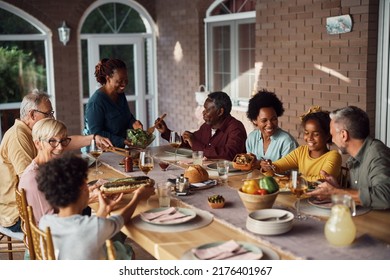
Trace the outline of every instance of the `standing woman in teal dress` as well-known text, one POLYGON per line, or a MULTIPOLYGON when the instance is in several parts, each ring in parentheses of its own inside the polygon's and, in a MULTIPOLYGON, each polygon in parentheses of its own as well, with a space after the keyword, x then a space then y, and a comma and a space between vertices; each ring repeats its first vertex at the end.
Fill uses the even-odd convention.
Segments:
POLYGON ((85 115, 85 124, 84 135, 97 134, 109 138, 114 146, 119 147, 124 147, 131 144, 126 139, 127 129, 132 129, 143 128, 142 123, 134 117, 130 111, 124 91, 128 83, 127 69, 126 65, 122 60, 116 59, 111 59, 103 58, 95 67, 95 75, 97 82, 102 85, 91 97, 87 103, 85 115))
POLYGON ((261 159, 275 161, 283 157, 299 146, 294 137, 287 132, 281 129, 278 125, 278 117, 282 116, 284 112, 283 104, 276 95, 275 93, 264 90, 260 90, 250 99, 248 107, 247 116, 250 121, 255 125, 256 129, 249 134, 246 143, 246 151, 255 155, 258 161, 255 165, 256 167, 261 159))

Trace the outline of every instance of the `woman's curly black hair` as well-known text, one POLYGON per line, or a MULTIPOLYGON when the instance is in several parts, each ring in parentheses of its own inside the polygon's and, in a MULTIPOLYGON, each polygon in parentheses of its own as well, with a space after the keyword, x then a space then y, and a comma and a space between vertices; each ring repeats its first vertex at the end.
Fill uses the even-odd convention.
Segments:
POLYGON ((66 153, 61 157, 50 160, 44 164, 39 166, 36 178, 39 190, 44 193, 46 200, 50 203, 52 207, 65 207, 77 201, 80 195, 81 187, 87 178, 88 162, 79 156, 71 153, 66 153))
POLYGON ((258 91, 249 101, 247 116, 250 121, 252 121, 256 120, 260 110, 262 108, 272 107, 275 111, 278 117, 282 116, 284 112, 283 104, 280 100, 276 95, 275 93, 267 91, 268 90, 263 89, 263 90, 258 91))
POLYGON ((330 132, 330 122, 331 120, 328 111, 319 111, 315 112, 309 113, 302 117, 302 128, 304 129, 306 122, 310 120, 314 120, 318 123, 326 136, 328 136, 327 143, 332 143, 332 138, 330 132))

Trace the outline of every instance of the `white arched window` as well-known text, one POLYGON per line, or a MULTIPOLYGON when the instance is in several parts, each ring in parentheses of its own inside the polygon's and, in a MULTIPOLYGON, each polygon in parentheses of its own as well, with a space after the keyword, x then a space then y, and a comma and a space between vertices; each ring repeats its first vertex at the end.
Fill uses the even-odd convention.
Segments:
POLYGON ((51 31, 44 25, 36 19, 18 8, 4 2, 0 2, 0 109, 0 140, 6 130, 13 125, 15 118, 19 118, 19 112, 20 104, 24 95, 35 88, 48 92, 52 97, 52 103, 54 106, 54 93, 52 55, 51 31))
POLYGON ((127 65, 129 82, 125 91, 131 112, 146 126, 151 125, 157 117, 157 93, 155 36, 155 29, 153 20, 144 8, 137 2, 130 0, 123 0, 111 1, 101 0, 93 3, 84 14, 79 27, 82 59, 81 63, 82 67, 82 80, 83 84, 81 97, 83 106, 87 103, 89 98, 99 86, 94 75, 95 66, 101 58, 118 58, 124 61, 127 65))
POLYGON ((256 0, 217 0, 208 8, 205 20, 206 26, 206 70, 207 74, 206 79, 207 88, 211 91, 221 90, 227 92, 230 96, 234 104, 238 104, 240 100, 248 100, 253 92, 255 81, 255 20, 256 14, 255 10, 256 0))

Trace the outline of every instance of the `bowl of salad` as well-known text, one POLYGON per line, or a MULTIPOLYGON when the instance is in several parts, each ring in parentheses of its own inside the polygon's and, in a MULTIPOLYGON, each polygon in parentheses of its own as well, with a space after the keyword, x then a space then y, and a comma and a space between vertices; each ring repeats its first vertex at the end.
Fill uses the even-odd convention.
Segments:
POLYGON ((148 146, 154 141, 156 136, 154 134, 150 134, 140 128, 137 129, 128 129, 127 132, 127 140, 132 143, 130 147, 145 149, 148 146))

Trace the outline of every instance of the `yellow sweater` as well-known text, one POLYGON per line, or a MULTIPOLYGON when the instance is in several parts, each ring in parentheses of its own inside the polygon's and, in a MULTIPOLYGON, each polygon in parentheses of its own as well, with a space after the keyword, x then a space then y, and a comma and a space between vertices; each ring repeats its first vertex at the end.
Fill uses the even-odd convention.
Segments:
POLYGON ((330 151, 318 158, 312 158, 309 154, 309 150, 307 145, 303 145, 294 150, 284 157, 278 160, 273 163, 276 168, 276 172, 284 172, 288 170, 294 169, 298 169, 299 171, 306 180, 310 182, 313 182, 324 178, 320 175, 320 171, 323 170, 332 175, 337 179, 339 179, 342 161, 341 155, 337 151, 333 150, 330 151))

